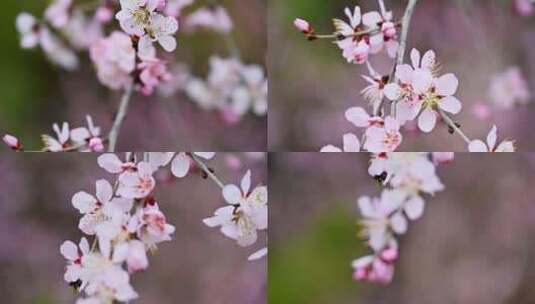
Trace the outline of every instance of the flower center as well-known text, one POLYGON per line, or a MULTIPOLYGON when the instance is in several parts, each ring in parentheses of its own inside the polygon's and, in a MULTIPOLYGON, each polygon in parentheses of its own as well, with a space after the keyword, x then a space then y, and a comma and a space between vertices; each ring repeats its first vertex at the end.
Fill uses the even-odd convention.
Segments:
POLYGON ((428 108, 435 109, 438 105, 439 100, 440 102, 440 97, 435 93, 433 91, 429 91, 431 92, 426 93, 422 96, 423 108, 428 108))

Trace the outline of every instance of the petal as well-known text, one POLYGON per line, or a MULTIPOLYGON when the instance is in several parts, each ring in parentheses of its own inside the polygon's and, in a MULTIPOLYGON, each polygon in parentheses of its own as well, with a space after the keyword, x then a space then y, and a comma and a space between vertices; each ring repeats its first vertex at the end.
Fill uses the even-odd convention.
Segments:
POLYGON ((423 214, 425 203, 423 199, 419 196, 414 196, 406 202, 404 208, 404 210, 410 220, 415 220, 421 217, 423 214))
POLYGON ((347 120, 355 125, 355 126, 360 127, 365 127, 369 126, 369 122, 370 116, 363 108, 359 107, 353 107, 349 109, 345 112, 345 116, 347 120))
POLYGON ((73 261, 77 259, 78 257, 78 249, 75 243, 71 241, 64 241, 62 245, 60 247, 60 251, 63 256, 68 260, 73 261))
POLYGON ((494 124, 487 136, 487 144, 489 148, 491 151, 495 148, 497 140, 497 128, 494 124))
POLYGON ((436 56, 434 51, 430 50, 426 52, 422 58, 421 67, 421 68, 432 69, 433 69, 436 63, 436 56))
POLYGON ((251 172, 252 171, 248 170, 241 180, 241 184, 240 182, 241 188, 243 193, 246 194, 249 192, 251 183, 251 172))
POLYGON ((412 81, 412 75, 414 71, 412 67, 407 64, 397 65, 395 75, 402 83, 406 84, 410 84, 412 81))
POLYGON ((252 254, 248 257, 248 260, 251 261, 257 260, 267 255, 268 253, 268 249, 269 248, 265 247, 261 249, 252 254))
POLYGON ((382 18, 380 14, 378 12, 374 11, 366 13, 362 16, 362 20, 363 24, 369 27, 374 28, 378 27, 380 22, 382 22, 382 18))
POLYGON ((171 166, 171 170, 173 174, 177 177, 181 178, 186 176, 189 171, 190 167, 190 162, 191 162, 190 158, 186 153, 182 152, 181 151, 174 159, 171 166))
POLYGON ((117 173, 121 173, 123 170, 122 166, 122 162, 118 157, 118 156, 112 153, 108 153, 102 155, 98 157, 97 161, 100 167, 107 171, 107 172, 116 174, 117 173))
POLYGON ((78 128, 71 130, 71 139, 76 142, 83 142, 87 139, 91 137, 90 133, 88 129, 84 127, 79 127, 81 128, 78 128))
POLYGON ((216 153, 214 152, 194 152, 194 154, 198 156, 208 160, 213 158, 214 157, 216 153))
POLYGON ((412 81, 412 85, 414 90, 417 94, 421 94, 427 92, 431 87, 433 83, 433 77, 429 70, 425 70, 420 69, 413 71, 412 81))
POLYGON ((460 112, 462 108, 461 102, 455 97, 453 96, 448 96, 439 101, 439 107, 445 111, 450 112, 448 113, 456 114, 460 112))
POLYGON ((401 87, 398 84, 394 83, 390 83, 385 86, 384 91, 385 96, 390 100, 394 101, 400 99, 402 90, 401 91, 401 87))
POLYGON ((450 73, 442 76, 437 79, 436 80, 436 91, 438 95, 443 96, 450 96, 454 94, 457 90, 459 82, 456 76, 455 75, 450 73))
POLYGON ((407 230, 408 222, 407 224, 407 219, 400 212, 396 212, 390 219, 390 225, 393 231, 398 234, 404 234, 407 230))
POLYGON ((320 152, 325 153, 336 153, 343 152, 342 149, 339 148, 335 146, 331 145, 328 145, 321 148, 320 152))
POLYGON ((96 203, 96 199, 91 195, 86 192, 82 191, 80 191, 73 196, 71 201, 74 207, 79 210, 80 213, 83 214, 90 212, 94 209, 94 204, 96 203))
POLYGON ((113 193, 113 189, 111 185, 107 180, 101 179, 96 182, 96 196, 99 201, 100 202, 104 204, 109 202, 111 200, 113 193))
POLYGON ((468 147, 470 153, 471 152, 489 152, 489 150, 487 146, 483 141, 479 140, 475 140, 471 141, 468 147))
POLYGON ((161 45, 164 50, 168 52, 172 52, 176 49, 177 45, 176 39, 172 36, 168 35, 169 36, 163 36, 158 39, 159 44, 161 45))
POLYGON ((503 142, 499 144, 497 148, 496 147, 495 152, 515 152, 516 148, 515 150, 514 142, 512 141, 503 141, 503 142))
POLYGON ((360 152, 360 142, 358 138, 355 134, 348 133, 343 135, 343 151, 346 152, 360 152))
POLYGON ((428 108, 426 108, 420 115, 418 119, 418 126, 420 130, 426 133, 428 133, 432 131, 436 124, 437 116, 436 118, 436 113, 432 110, 428 108))
POLYGON ((155 171, 159 168, 167 165, 172 159, 175 154, 174 152, 149 152, 149 162, 151 165, 152 170, 155 171))
POLYGON ((235 185, 226 185, 223 189, 222 193, 224 198, 227 203, 232 204, 232 205, 239 204, 241 199, 243 198, 241 190, 235 185))
POLYGON ((411 61, 414 68, 414 69, 418 69, 420 66, 420 53, 417 49, 413 48, 410 55, 411 61))

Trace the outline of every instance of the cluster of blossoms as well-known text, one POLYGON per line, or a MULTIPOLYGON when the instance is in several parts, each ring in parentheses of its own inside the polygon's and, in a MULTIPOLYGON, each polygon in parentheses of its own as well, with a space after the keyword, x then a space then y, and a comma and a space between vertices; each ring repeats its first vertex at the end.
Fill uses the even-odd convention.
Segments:
MULTIPOLYGON (((213 216, 202 221, 209 227, 220 227, 220 231, 227 237, 236 240, 237 244, 243 247, 253 245, 257 240, 257 231, 268 229, 268 192, 266 186, 260 185, 251 190, 251 172, 247 171, 240 183, 240 187, 232 184, 224 186, 222 192, 224 198, 227 205, 216 210, 213 216)), ((259 259, 267 254, 267 248, 263 248, 253 254, 248 258, 251 260, 259 259)))
MULTIPOLYGON (((85 297, 76 302, 81 304, 96 303, 128 302, 139 297, 130 283, 130 275, 148 268, 149 262, 146 252, 155 252, 159 243, 171 240, 175 227, 169 223, 152 193, 156 185, 155 172, 161 168, 170 164, 171 173, 178 178, 186 177, 191 168, 200 158, 211 159, 216 154, 211 152, 179 153, 169 152, 144 153, 143 161, 137 161, 135 154, 128 153, 124 162, 116 154, 104 154, 98 157, 98 165, 116 178, 113 184, 105 179, 96 180, 96 195, 81 191, 72 196, 72 204, 82 216, 77 227, 85 234, 77 245, 71 241, 65 241, 60 247, 60 251, 67 261, 64 279, 79 292, 85 297), (93 245, 89 246, 89 237, 94 238, 93 245)), ((249 193, 251 174, 249 170, 241 183, 243 193, 234 185, 223 186, 223 195, 231 206, 217 210, 214 218, 204 220, 210 226, 221 225, 223 233, 238 240, 239 244, 244 246, 252 244, 256 239, 256 229, 267 229, 267 187, 257 187, 249 193)), ((258 259, 268 250, 264 249, 252 255, 250 259, 258 259)))
POLYGON ((433 195, 437 192, 444 190, 444 186, 436 174, 436 165, 451 162, 455 154, 442 152, 436 153, 396 153, 382 153, 372 155, 371 163, 368 172, 384 186, 380 197, 373 197, 363 196, 358 199, 358 207, 362 216, 363 235, 373 253, 357 259, 352 262, 354 280, 386 284, 392 281, 394 273, 394 264, 399 255, 398 244, 396 236, 407 233, 409 223, 418 219, 423 215, 425 207, 424 195, 433 195))
MULTIPOLYGON (((53 125, 53 129, 56 135, 56 137, 44 134, 41 136, 43 143, 43 152, 63 152, 68 151, 91 152, 100 152, 104 151, 104 146, 105 140, 101 135, 101 131, 100 127, 94 125, 91 116, 86 115, 87 127, 80 127, 73 129, 70 128, 69 123, 65 122, 61 126, 55 122, 53 125)), ((19 139, 6 133, 3 138, 4 143, 15 151, 23 151, 23 146, 19 139)))
MULTIPOLYGON (((342 55, 349 63, 362 64, 367 62, 370 54, 376 54, 386 49, 389 56, 394 57, 399 46, 396 25, 393 21, 393 15, 391 11, 387 11, 381 1, 381 12, 374 11, 368 12, 362 15, 360 7, 356 6, 353 11, 347 7, 344 12, 349 20, 349 23, 339 19, 333 19, 335 30, 333 36, 337 39, 336 43, 342 51, 342 55)), ((294 21, 294 25, 311 40, 322 38, 322 35, 316 35, 313 26, 307 21, 299 18, 294 21)))
POLYGON ((258 65, 246 65, 236 58, 231 58, 225 59, 215 56, 210 59, 210 70, 206 80, 192 77, 188 80, 185 86, 185 90, 188 96, 202 108, 209 110, 216 109, 220 111, 227 122, 236 122, 240 120, 242 116, 251 110, 255 114, 259 116, 264 116, 267 112, 267 107, 268 83, 262 67, 258 65))
MULTIPOLYGON (((422 54, 415 48, 410 53, 411 64, 403 64, 406 35, 401 35, 399 44, 397 40, 396 23, 392 22, 392 13, 385 10, 383 0, 378 0, 382 13, 372 12, 361 15, 359 6, 352 11, 347 7, 345 12, 351 22, 347 23, 337 19, 334 20, 337 30, 333 35, 318 35, 309 23, 301 19, 296 19, 295 26, 311 39, 323 38, 336 39, 336 43, 343 51, 343 55, 349 62, 366 63, 370 75, 362 75, 368 85, 360 92, 373 108, 371 115, 363 107, 351 107, 345 113, 346 119, 357 127, 366 129, 361 139, 357 135, 350 133, 343 135, 343 148, 329 145, 322 148, 321 152, 358 152, 362 149, 372 153, 396 151, 403 139, 400 128, 413 128, 413 121, 417 121, 417 127, 421 132, 428 133, 434 130, 439 120, 447 124, 450 133, 458 133, 472 151, 473 142, 462 131, 459 125, 449 116, 457 114, 462 110, 462 104, 455 96, 459 83, 458 77, 451 73, 438 75, 439 66, 435 52, 430 50, 422 54), (381 49, 385 45, 391 55, 397 52, 396 65, 391 75, 382 75, 376 71, 368 60, 368 54, 381 49), (386 114, 385 107, 388 101, 390 112, 386 114), (364 27, 360 25, 362 20, 364 27)), ((509 91, 502 86, 514 86, 520 96, 508 97, 510 99, 526 99, 525 90, 519 90, 526 86, 518 80, 518 74, 511 70, 506 77, 511 80, 506 82, 502 81, 496 90, 509 91)), ((410 1, 401 24, 404 27, 408 26, 415 1, 410 1)), ((514 145, 507 145, 507 149, 495 149, 501 152, 514 152, 514 145)))

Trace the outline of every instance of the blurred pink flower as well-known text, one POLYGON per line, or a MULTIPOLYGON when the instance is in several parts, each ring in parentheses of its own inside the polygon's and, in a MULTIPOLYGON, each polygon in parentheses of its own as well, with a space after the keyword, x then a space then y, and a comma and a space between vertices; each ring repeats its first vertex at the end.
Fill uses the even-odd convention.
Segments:
POLYGON ((140 79, 141 83, 139 84, 138 89, 145 95, 152 95, 156 87, 161 84, 169 81, 172 79, 172 75, 167 71, 167 67, 165 62, 156 58, 154 59, 150 59, 144 60, 138 64, 138 68, 141 72, 140 73, 140 79))

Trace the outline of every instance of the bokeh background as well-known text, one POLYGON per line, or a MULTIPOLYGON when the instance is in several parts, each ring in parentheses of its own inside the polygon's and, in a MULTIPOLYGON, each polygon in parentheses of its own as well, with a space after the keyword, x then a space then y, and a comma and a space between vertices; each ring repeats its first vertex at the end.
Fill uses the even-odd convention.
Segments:
MULTIPOLYGON (((349 132, 362 132, 344 119, 344 112, 349 107, 366 105, 359 93, 366 83, 359 75, 367 73, 366 66, 347 64, 338 47, 325 40, 310 42, 293 26, 293 19, 300 17, 310 21, 318 33, 333 33, 332 18, 346 18, 343 12, 344 7, 361 6, 363 12, 378 9, 377 0, 270 0, 268 4, 268 27, 270 84, 269 151, 316 151, 328 144, 342 145, 342 134, 349 132)), ((530 87, 532 99, 535 94, 535 54, 532 50, 535 40, 535 15, 523 18, 512 9, 512 0, 435 0, 419 2, 414 13, 408 39, 408 53, 414 47, 422 51, 434 49, 442 66, 441 73, 454 73, 461 80, 457 96, 463 102, 463 110, 456 118, 471 138, 485 138, 493 123, 497 124, 501 138, 515 139, 520 151, 531 151, 535 149, 535 134, 530 131, 534 126, 535 107, 532 102, 506 110, 491 110, 491 117, 483 121, 476 119, 472 109, 475 104, 489 105, 488 92, 492 76, 503 71, 510 66, 519 66, 530 87)), ((459 136, 450 136, 443 124, 429 136, 405 131, 405 138, 398 151, 467 151, 466 145, 459 136)), ((384 53, 370 57, 372 64, 380 72, 386 74, 391 70, 391 59, 384 53)), ((393 10, 395 19, 401 18, 406 4, 405 0, 385 0, 386 8, 393 10)))
MULTIPOLYGON (((40 50, 22 50, 19 46, 19 36, 15 27, 16 16, 23 10, 41 17, 49 1, 45 0, 3 0, 0 16, 0 39, 3 43, 0 52, 0 133, 9 132, 18 135, 28 147, 41 147, 39 135, 52 133, 52 123, 66 121, 75 126, 85 126, 85 114, 91 114, 97 124, 107 131, 111 127, 114 115, 119 103, 120 96, 99 84, 87 54, 81 54, 82 64, 76 72, 65 72, 50 64, 40 50)), ((118 143, 118 151, 137 150, 183 150, 264 151, 267 139, 267 118, 249 114, 238 124, 230 125, 224 121, 219 113, 203 111, 182 93, 170 98, 154 97, 148 98, 140 94, 135 94, 118 143)), ((245 63, 264 65, 266 45, 266 0, 242 1, 221 0, 235 23, 235 37, 245 63)), ((175 52, 178 61, 188 63, 196 75, 206 75, 208 71, 208 59, 211 55, 230 56, 220 35, 204 31, 190 35, 178 34, 179 46, 175 52)), ((198 5, 193 7, 189 11, 208 1, 197 1, 198 5)), ((77 0, 76 3, 89 2, 93 0, 77 0)))
POLYGON ((269 163, 270 189, 270 209, 268 293, 269 303, 277 304, 294 303, 397 303, 401 304, 420 303, 442 304, 451 303, 477 303, 500 304, 534 303, 535 255, 535 154, 476 155, 458 152, 453 163, 438 167, 438 174, 447 189, 428 199, 424 216, 409 226, 408 233, 400 238, 400 259, 397 263, 393 282, 386 286, 353 282, 350 261, 369 252, 358 235, 357 223, 359 216, 356 201, 360 195, 378 196, 381 190, 367 172, 369 157, 366 153, 351 154, 289 153, 270 155, 269 163))
MULTIPOLYGON (((65 239, 78 241, 83 234, 76 229, 80 216, 70 203, 72 195, 81 190, 94 194, 95 180, 112 176, 98 167, 96 161, 97 155, 80 153, 70 154, 19 154, 11 153, 0 155, 0 170, 3 176, 0 185, 0 276, 0 296, 2 303, 33 303, 37 304, 74 303, 75 294, 63 279, 65 261, 59 252, 59 247, 65 239)), ((140 296, 136 303, 179 303, 220 304, 231 303, 260 304, 265 303, 265 296, 267 263, 265 258, 254 262, 246 261, 250 254, 266 245, 267 232, 260 232, 258 243, 251 247, 243 248, 221 234, 218 229, 209 228, 202 223, 202 219, 211 216, 216 208, 223 206, 224 202, 219 188, 211 181, 202 179, 198 171, 183 179, 172 179, 163 168, 159 175, 155 195, 169 222, 177 227, 172 241, 161 243, 156 254, 149 256, 149 268, 144 272, 131 276, 133 286, 140 296)), ((247 168, 252 170, 252 184, 266 183, 266 157, 258 154, 221 154, 208 163, 225 183, 238 183, 247 168)))

